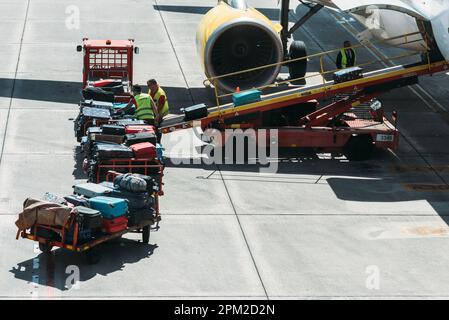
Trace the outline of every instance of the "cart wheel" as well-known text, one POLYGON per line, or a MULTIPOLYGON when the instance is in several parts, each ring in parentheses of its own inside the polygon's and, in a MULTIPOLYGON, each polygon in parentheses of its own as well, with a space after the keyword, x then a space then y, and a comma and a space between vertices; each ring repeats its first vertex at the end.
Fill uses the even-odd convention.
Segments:
POLYGON ((145 226, 144 228, 143 226, 142 233, 142 242, 146 244, 150 243, 149 242, 150 236, 150 226, 145 226))
POLYGON ((39 243, 39 248, 43 253, 48 254, 50 253, 53 247, 54 246, 52 246, 47 243, 39 243))
POLYGON ((86 251, 86 257, 88 264, 96 264, 101 260, 101 256, 98 250, 99 249, 95 247, 86 251))
POLYGON ((371 137, 367 135, 363 135, 361 136, 355 136, 351 137, 347 144, 346 144, 344 152, 349 159, 355 161, 364 161, 370 159, 372 155, 374 149, 374 145, 371 137))

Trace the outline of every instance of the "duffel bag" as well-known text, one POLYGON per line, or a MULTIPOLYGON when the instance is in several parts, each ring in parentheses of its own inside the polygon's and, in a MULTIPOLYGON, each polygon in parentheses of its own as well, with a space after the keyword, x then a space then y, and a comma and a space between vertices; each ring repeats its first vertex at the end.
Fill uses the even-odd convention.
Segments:
POLYGON ((114 185, 118 187, 123 190, 125 190, 131 192, 143 192, 147 191, 147 184, 145 180, 139 177, 133 175, 133 174, 128 173, 126 174, 117 176, 114 180, 114 185))

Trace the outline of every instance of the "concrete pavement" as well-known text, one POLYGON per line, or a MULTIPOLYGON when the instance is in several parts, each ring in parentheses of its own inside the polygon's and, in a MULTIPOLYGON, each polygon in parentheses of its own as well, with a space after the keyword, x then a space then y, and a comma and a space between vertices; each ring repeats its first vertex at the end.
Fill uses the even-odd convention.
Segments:
MULTIPOLYGON (((84 179, 76 162, 76 146, 71 119, 76 116, 81 78, 81 55, 74 50, 83 38, 134 38, 141 51, 135 62, 135 80, 140 83, 154 77, 166 88, 174 111, 197 102, 213 103, 213 93, 201 85, 204 77, 196 55, 194 40, 196 26, 202 16, 217 1, 139 0, 126 2, 117 0, 80 1, 56 0, 0 0, 0 39, 5 44, 0 50, 0 248, 0 297, 5 298, 182 298, 203 299, 212 298, 249 299, 346 298, 449 297, 449 280, 446 276, 448 235, 449 191, 410 189, 407 185, 447 185, 449 181, 448 121, 449 91, 445 85, 448 75, 444 74, 421 80, 421 88, 403 88, 381 97, 389 112, 400 111, 401 147, 397 153, 378 152, 372 160, 360 163, 348 162, 344 159, 299 152, 282 160, 277 173, 261 175, 257 166, 237 165, 167 165, 165 195, 161 202, 163 218, 160 230, 151 234, 150 246, 125 240, 105 245, 101 250, 104 259, 96 266, 88 266, 80 256, 60 250, 47 257, 36 250, 33 242, 24 240, 16 241, 14 221, 24 199, 29 196, 38 197, 48 191, 63 195, 71 193, 73 182, 84 179), (72 265, 80 270, 80 287, 65 288, 72 265), (79 26, 71 19, 79 13, 79 26)), ((306 42, 310 53, 340 46, 343 39, 354 37, 333 14, 323 10, 294 35, 306 42)), ((180 132, 162 138, 168 154, 177 157, 180 145, 183 158, 199 158, 198 151, 190 146, 191 132, 180 132)), ((253 1, 249 1, 276 19, 276 0, 253 1)), ((374 59, 368 49, 359 53, 361 61, 374 59)), ((312 63, 310 72, 316 72, 317 65, 312 63)), ((132 234, 127 238, 138 240, 138 235, 132 234)), ((326 64, 332 66, 332 57, 328 57, 326 64)), ((348 22, 357 29, 356 22, 348 22)))

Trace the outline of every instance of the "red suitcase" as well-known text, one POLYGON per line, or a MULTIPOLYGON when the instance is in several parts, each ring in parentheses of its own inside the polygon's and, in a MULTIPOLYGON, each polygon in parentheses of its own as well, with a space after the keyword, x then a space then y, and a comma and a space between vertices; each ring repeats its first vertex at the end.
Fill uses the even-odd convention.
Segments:
POLYGON ((151 125, 127 125, 125 128, 126 135, 127 134, 134 134, 142 132, 153 133, 155 133, 155 127, 151 125))
POLYGON ((133 151, 136 159, 153 159, 157 158, 157 153, 156 148, 152 143, 148 142, 142 142, 144 143, 140 143, 130 146, 130 147, 133 151))
POLYGON ((127 217, 123 216, 118 218, 112 219, 103 219, 102 223, 104 231, 109 234, 111 234, 122 231, 126 229, 128 224, 128 220, 127 217))

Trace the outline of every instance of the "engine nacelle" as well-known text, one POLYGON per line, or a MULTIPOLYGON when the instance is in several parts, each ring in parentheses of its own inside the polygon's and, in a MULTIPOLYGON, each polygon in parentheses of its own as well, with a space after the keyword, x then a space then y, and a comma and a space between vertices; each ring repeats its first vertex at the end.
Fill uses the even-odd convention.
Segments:
MULTIPOLYGON (((245 1, 233 1, 227 3, 221 2, 204 16, 197 30, 197 48, 205 74, 209 78, 281 62, 284 56, 282 43, 279 34, 281 26, 272 22, 261 13, 253 8, 247 7, 245 1)), ((274 82, 280 70, 279 64, 278 66, 256 70, 250 72, 218 79, 214 84, 225 91, 232 92, 238 87, 243 90, 249 88, 262 86, 274 82)))

